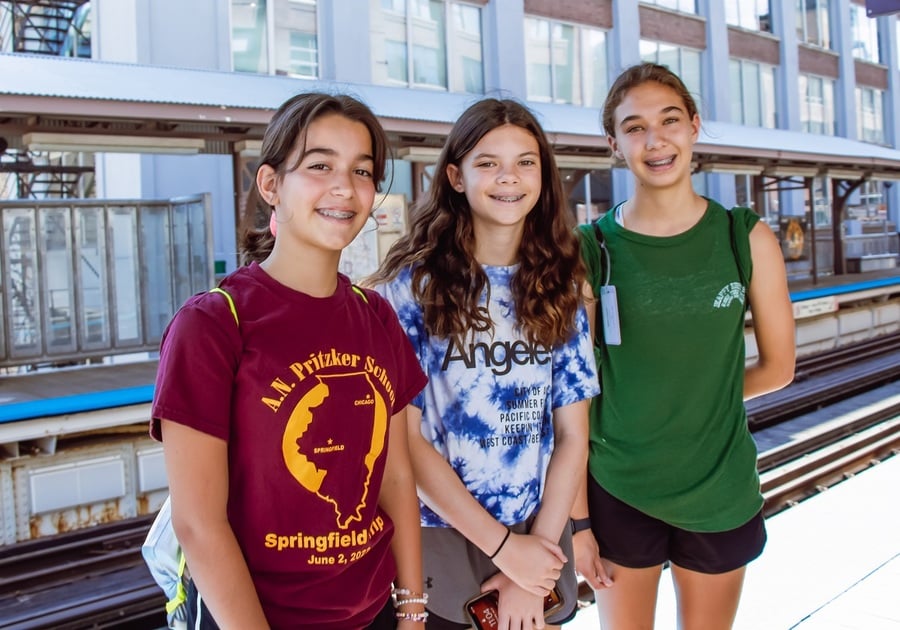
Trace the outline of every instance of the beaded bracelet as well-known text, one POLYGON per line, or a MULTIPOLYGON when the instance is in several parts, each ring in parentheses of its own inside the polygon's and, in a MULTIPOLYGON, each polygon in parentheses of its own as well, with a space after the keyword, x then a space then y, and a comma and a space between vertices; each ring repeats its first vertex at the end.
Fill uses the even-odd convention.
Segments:
POLYGON ((415 613, 409 612, 401 612, 397 611, 395 615, 398 621, 426 622, 428 617, 428 612, 419 612, 415 613))
POLYGON ((405 588, 392 588, 391 594, 395 608, 405 604, 411 604, 420 603, 424 605, 428 603, 429 596, 428 593, 418 593, 405 588))

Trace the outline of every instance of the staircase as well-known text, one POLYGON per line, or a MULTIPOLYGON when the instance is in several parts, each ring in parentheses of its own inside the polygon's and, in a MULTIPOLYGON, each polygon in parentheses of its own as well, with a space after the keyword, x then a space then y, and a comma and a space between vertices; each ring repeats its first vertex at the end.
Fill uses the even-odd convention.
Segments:
POLYGON ((0 0, 0 10, 12 17, 2 22, 9 22, 12 29, 11 52, 26 53, 60 56, 90 57, 90 0, 0 0))

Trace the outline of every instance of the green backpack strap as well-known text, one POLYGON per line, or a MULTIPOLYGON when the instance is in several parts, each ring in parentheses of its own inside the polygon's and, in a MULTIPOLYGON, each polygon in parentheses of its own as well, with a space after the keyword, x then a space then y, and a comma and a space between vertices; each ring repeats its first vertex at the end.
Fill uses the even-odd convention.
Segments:
POLYGON ((601 349, 603 344, 602 321, 602 309, 600 305, 600 293, 601 287, 609 282, 609 255, 602 232, 596 222, 580 225, 578 231, 581 242, 581 251, 587 270, 588 280, 596 301, 594 305, 595 313, 593 344, 598 367, 601 360, 601 349))
POLYGON ((737 246, 737 242, 734 213, 734 208, 726 210, 729 221, 730 245, 740 281, 744 289, 745 297, 743 306, 745 311, 749 308, 749 282, 744 271, 740 258, 737 246))

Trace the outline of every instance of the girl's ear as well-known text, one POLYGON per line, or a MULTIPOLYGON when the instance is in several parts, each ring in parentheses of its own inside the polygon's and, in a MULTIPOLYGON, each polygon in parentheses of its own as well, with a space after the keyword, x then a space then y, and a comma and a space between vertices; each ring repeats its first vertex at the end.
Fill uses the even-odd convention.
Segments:
POLYGON ((277 187, 278 179, 277 174, 273 168, 267 164, 262 164, 257 171, 256 178, 257 188, 261 197, 266 204, 274 208, 278 204, 277 187))
POLYGON ((446 168, 446 173, 451 187, 458 192, 463 193, 465 190, 464 184, 462 178, 462 174, 458 166, 454 164, 449 164, 446 168))
POLYGON ((618 148, 618 144, 616 138, 612 136, 607 136, 607 141, 614 156, 619 159, 623 161, 624 157, 618 148))

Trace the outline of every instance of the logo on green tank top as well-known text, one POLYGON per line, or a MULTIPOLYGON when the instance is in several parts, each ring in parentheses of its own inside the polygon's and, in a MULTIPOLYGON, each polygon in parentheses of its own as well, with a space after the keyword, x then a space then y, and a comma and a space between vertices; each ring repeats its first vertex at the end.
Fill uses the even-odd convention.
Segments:
POLYGON ((713 308, 726 309, 736 300, 739 304, 744 304, 745 292, 745 288, 740 282, 731 282, 722 288, 718 293, 713 303, 713 308))

